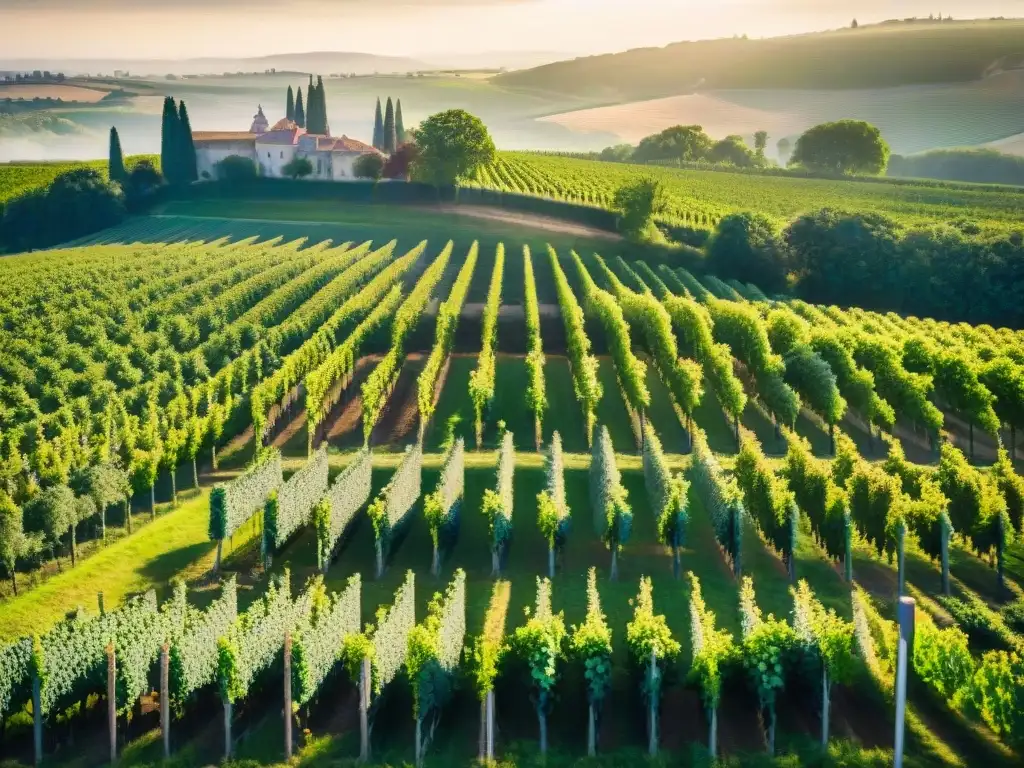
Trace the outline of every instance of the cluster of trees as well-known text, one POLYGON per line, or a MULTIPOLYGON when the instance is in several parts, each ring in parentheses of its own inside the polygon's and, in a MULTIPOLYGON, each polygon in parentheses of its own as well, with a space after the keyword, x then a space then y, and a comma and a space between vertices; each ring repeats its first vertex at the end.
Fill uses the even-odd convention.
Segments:
POLYGON ((28 190, 9 200, 0 209, 0 248, 14 252, 46 247, 89 234, 122 221, 126 213, 125 196, 119 183, 106 180, 99 171, 89 168, 77 168, 60 174, 47 186, 28 190))
POLYGON ((637 147, 626 144, 609 147, 599 153, 598 158, 605 161, 650 164, 673 163, 704 163, 749 168, 768 165, 764 153, 768 138, 767 132, 759 131, 755 136, 754 150, 748 147, 741 136, 731 135, 715 142, 699 125, 677 125, 642 139, 637 147))
POLYGON ((305 128, 309 134, 326 135, 330 133, 326 102, 326 91, 322 80, 322 76, 318 76, 316 84, 310 74, 307 90, 307 95, 305 105, 301 87, 299 87, 296 96, 291 86, 288 87, 286 101, 286 119, 295 122, 299 127, 305 128))
MULTIPOLYGON (((780 138, 776 145, 780 164, 796 173, 829 176, 860 175, 885 175, 902 178, 926 178, 964 182, 1024 185, 1024 159, 991 149, 941 149, 910 156, 890 155, 890 148, 876 127, 863 121, 842 120, 811 127, 794 142, 788 137, 780 138)), ((760 130, 754 134, 754 150, 749 149, 741 136, 728 136, 718 141, 711 139, 700 126, 675 126, 643 139, 637 147, 627 144, 611 146, 584 157, 611 162, 650 164, 671 164, 737 168, 782 173, 782 169, 764 156, 768 133, 760 130)))
MULTIPOLYGON (((739 135, 730 135, 716 142, 698 125, 677 125, 642 139, 637 147, 626 144, 607 147, 595 156, 597 160, 643 164, 690 164, 704 166, 757 169, 777 168, 765 157, 769 135, 763 130, 755 132, 752 150, 739 135)), ((832 176, 854 174, 877 175, 885 171, 889 156, 889 148, 876 127, 863 121, 843 120, 813 127, 800 136, 794 147, 788 138, 780 139, 777 146, 784 164, 801 171, 832 176)))
POLYGON ((400 98, 396 105, 389 96, 386 102, 386 110, 382 113, 381 101, 377 98, 374 124, 373 139, 372 145, 381 152, 389 155, 395 153, 397 149, 407 142, 408 138, 404 123, 400 98))
POLYGON ((892 155, 888 166, 887 175, 893 177, 924 178, 981 183, 991 183, 1024 186, 1024 157, 1002 153, 992 149, 941 149, 908 156, 892 155))
POLYGON ((1024 232, 1009 230, 983 233, 970 222, 956 221, 947 224, 906 229, 893 219, 880 213, 853 213, 828 207, 799 216, 780 230, 776 222, 758 213, 735 213, 721 219, 707 246, 708 269, 723 278, 756 282, 763 290, 778 291, 792 285, 798 295, 812 302, 850 306, 961 321, 1018 327, 1024 320, 1020 297, 1024 288, 1024 232))
POLYGON ((196 154, 188 112, 184 100, 176 105, 174 97, 167 96, 164 101, 162 117, 161 142, 161 169, 168 183, 174 185, 188 184, 198 179, 196 160, 196 154))

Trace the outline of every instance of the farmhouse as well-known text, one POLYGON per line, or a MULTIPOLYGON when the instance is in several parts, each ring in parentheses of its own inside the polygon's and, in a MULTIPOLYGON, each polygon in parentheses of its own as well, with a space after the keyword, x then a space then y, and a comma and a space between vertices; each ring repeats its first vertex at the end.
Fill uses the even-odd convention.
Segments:
POLYGON ((269 177, 285 177, 284 167, 296 157, 310 159, 313 171, 309 179, 341 181, 356 180, 354 169, 356 161, 365 154, 378 153, 373 147, 344 135, 337 139, 329 135, 311 134, 293 121, 281 119, 271 127, 260 105, 248 131, 194 131, 193 136, 197 161, 197 171, 201 179, 215 177, 217 163, 229 156, 238 155, 249 158, 255 163, 260 174, 269 177))

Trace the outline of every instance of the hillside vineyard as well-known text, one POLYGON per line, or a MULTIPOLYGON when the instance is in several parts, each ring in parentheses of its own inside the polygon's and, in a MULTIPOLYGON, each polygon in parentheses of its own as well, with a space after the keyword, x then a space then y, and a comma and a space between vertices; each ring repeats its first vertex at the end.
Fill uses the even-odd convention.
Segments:
MULTIPOLYGON (((686 735, 716 754, 741 728, 720 717, 719 704, 758 715, 759 744, 773 752, 798 711, 816 722, 813 738, 828 741, 832 697, 890 712, 895 660, 894 596, 919 594, 915 705, 948 722, 970 719, 994 758, 1011 765, 1024 738, 1017 705, 1024 705, 1020 628, 992 606, 1022 593, 1015 544, 1024 532, 1024 482, 1015 470, 1017 426, 1024 426, 1024 332, 768 298, 756 285, 692 274, 679 266, 503 243, 319 241, 205 236, 202 223, 149 220, 165 243, 84 244, 0 262, 0 548, 11 579, 123 524, 125 541, 147 534, 131 518, 196 487, 215 557, 201 601, 191 602, 185 584, 63 617, 0 633, 0 721, 34 718, 48 729, 83 714, 89 696, 108 696, 108 660, 114 658, 113 711, 138 717, 166 692, 164 731, 215 701, 226 757, 236 749, 231 728, 264 707, 279 724, 282 686, 297 735, 321 709, 341 706, 332 686, 359 687, 359 716, 370 725, 401 704, 417 764, 439 746, 448 710, 480 716, 480 754, 493 755, 496 696, 501 726, 548 749, 550 726, 560 749, 595 754, 629 727, 627 696, 636 697, 641 746, 657 754, 679 712, 666 690, 684 683, 698 694, 686 735), (981 643, 975 613, 991 631, 981 643), (412 699, 384 695, 406 685, 412 699), (563 698, 579 715, 560 717, 563 698), (514 712, 529 700, 535 718, 514 712)), ((545 169, 568 159, 514 156, 483 172, 491 182, 545 194, 559 189, 545 169)), ((573 183, 600 204, 609 193, 580 177, 573 183)), ((843 728, 859 737, 865 718, 849 712, 843 728)), ((918 722, 909 736, 919 748, 928 734, 918 722)))

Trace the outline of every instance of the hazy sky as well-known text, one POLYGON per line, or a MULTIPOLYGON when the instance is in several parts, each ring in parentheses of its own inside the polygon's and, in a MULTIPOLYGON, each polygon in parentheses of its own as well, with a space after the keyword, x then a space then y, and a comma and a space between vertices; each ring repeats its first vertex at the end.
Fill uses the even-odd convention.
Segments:
POLYGON ((0 49, 3 57, 81 57, 184 58, 214 56, 242 56, 318 50, 353 51, 414 56, 444 53, 525 50, 589 54, 741 33, 756 37, 846 26, 854 16, 863 23, 889 18, 940 13, 957 17, 1024 16, 1024 0, 0 0, 0 49))

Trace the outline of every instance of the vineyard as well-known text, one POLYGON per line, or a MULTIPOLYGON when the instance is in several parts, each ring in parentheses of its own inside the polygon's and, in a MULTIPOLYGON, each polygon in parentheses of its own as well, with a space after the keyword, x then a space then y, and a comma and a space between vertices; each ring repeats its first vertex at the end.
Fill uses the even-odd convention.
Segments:
MULTIPOLYGON (((101 161, 53 163, 0 163, 0 204, 30 189, 46 188, 59 174, 78 168, 87 167, 99 171, 105 175, 108 169, 108 161, 101 161)), ((155 155, 128 158, 129 165, 141 159, 146 159, 158 165, 158 159, 155 155)))
POLYGON ((840 181, 715 171, 688 170, 610 163, 531 153, 503 152, 496 163, 479 169, 468 185, 609 208, 618 188, 641 177, 654 177, 664 184, 670 198, 664 221, 709 229, 728 213, 753 209, 783 220, 805 212, 827 206, 843 209, 886 213, 909 225, 946 222, 965 217, 980 225, 998 228, 1018 220, 1021 198, 1019 190, 919 181, 896 182, 877 180, 840 181))
MULTIPOLYGON (((0 598, 0 747, 16 766, 42 756, 53 765, 154 764, 166 755, 186 766, 233 758, 265 764, 354 760, 464 766, 478 758, 533 762, 539 753, 642 763, 650 753, 675 762, 703 752, 755 765, 766 752, 806 764, 881 766, 892 763, 897 597, 914 596, 917 607, 907 722, 908 766, 1018 765, 1024 755, 1024 481, 1018 473, 1016 431, 1024 422, 1024 333, 767 298, 756 286, 640 261, 506 243, 285 239, 259 223, 250 238, 216 224, 170 218, 128 224, 154 243, 99 243, 7 258, 0 265, 0 560, 8 585, 0 598)), ((527 156, 504 157, 487 183, 542 193, 577 161, 527 156)))

